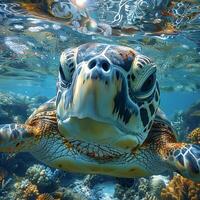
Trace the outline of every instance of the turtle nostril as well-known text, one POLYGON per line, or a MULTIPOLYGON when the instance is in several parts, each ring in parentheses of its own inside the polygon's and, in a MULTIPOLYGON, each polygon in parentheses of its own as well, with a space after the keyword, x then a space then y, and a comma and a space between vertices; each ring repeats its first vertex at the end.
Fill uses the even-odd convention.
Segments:
POLYGON ((110 64, 107 62, 103 62, 102 65, 101 65, 104 71, 108 71, 110 67, 110 64))
POLYGON ((96 60, 92 60, 88 65, 88 68, 91 69, 95 67, 97 63, 96 64, 96 60))
POLYGON ((96 59, 90 60, 88 64, 88 68, 91 70, 94 68, 101 69, 105 72, 109 71, 110 67, 110 63, 104 59, 98 58, 96 59))

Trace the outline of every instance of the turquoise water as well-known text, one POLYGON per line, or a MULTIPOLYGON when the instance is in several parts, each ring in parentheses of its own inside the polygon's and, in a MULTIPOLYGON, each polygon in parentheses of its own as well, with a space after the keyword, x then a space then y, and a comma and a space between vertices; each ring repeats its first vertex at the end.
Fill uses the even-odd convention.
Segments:
MULTIPOLYGON (((139 52, 151 58, 157 66, 158 71, 157 75, 161 90, 161 107, 168 117, 173 121, 176 113, 186 111, 195 103, 200 101, 200 4, 198 0, 175 1, 165 0, 138 0, 134 1, 128 0, 93 0, 79 1, 80 7, 75 6, 71 11, 72 19, 65 18, 68 12, 64 6, 58 9, 56 8, 56 4, 65 2, 69 3, 69 1, 55 1, 55 9, 49 10, 45 9, 45 6, 40 7, 36 12, 27 10, 28 6, 22 6, 21 1, 0 1, 0 92, 4 94, 27 96, 31 98, 43 96, 49 99, 56 95, 56 85, 59 63, 59 58, 63 50, 71 47, 75 47, 88 42, 97 42, 129 46, 139 52), (80 23, 80 17, 84 19, 80 23)), ((106 191, 114 191, 109 181, 106 191)), ((32 2, 34 6, 38 6, 38 1, 22 1, 28 3, 32 2)))

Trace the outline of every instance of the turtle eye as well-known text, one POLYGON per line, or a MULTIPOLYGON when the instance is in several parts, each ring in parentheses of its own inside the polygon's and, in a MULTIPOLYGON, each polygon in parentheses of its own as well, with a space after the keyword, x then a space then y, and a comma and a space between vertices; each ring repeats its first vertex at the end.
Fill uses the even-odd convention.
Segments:
POLYGON ((75 59, 74 52, 69 50, 67 50, 63 52, 60 59, 60 64, 59 71, 61 82, 65 83, 63 84, 69 84, 67 83, 71 82, 72 77, 75 70, 76 65, 75 64, 75 59))
POLYGON ((154 73, 150 75, 143 84, 141 88, 141 92, 143 93, 147 93, 148 92, 152 89, 154 85, 156 80, 156 76, 155 73, 154 73))
POLYGON ((147 57, 143 55, 137 55, 132 65, 132 70, 129 77, 131 89, 133 94, 136 98, 142 99, 147 98, 153 93, 156 83, 156 65, 147 57))
POLYGON ((63 71, 61 64, 59 67, 59 72, 61 79, 64 83, 67 82, 66 78, 63 71))
POLYGON ((156 74, 155 72, 150 75, 148 77, 143 83, 140 88, 136 93, 136 97, 142 99, 147 98, 153 93, 156 83, 155 85, 156 81, 156 74))
POLYGON ((63 67, 60 65, 59 70, 60 77, 61 81, 65 84, 69 84, 67 83, 71 82, 72 77, 75 69, 75 67, 72 63, 70 68, 68 65, 63 67))

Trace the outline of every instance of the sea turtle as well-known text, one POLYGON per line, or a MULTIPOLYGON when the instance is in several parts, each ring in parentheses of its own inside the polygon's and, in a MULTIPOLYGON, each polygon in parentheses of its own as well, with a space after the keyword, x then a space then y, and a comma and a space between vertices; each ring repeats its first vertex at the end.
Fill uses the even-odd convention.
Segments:
POLYGON ((98 43, 87 43, 75 48, 68 49, 63 52, 60 59, 59 75, 57 85, 57 95, 52 99, 37 109, 24 124, 8 124, 0 126, 0 152, 30 152, 38 159, 50 166, 68 171, 84 173, 93 173, 104 174, 119 177, 138 177, 175 171, 186 177, 196 181, 200 181, 200 144, 181 143, 177 142, 176 135, 170 123, 159 108, 160 95, 158 82, 156 78, 156 67, 152 61, 147 57, 138 53, 131 48, 123 46, 98 43))

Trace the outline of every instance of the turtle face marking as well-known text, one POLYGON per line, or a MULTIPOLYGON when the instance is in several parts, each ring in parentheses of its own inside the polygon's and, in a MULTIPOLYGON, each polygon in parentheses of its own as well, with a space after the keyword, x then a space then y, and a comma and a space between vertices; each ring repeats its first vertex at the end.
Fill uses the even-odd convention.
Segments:
POLYGON ((145 140, 153 122, 159 103, 159 94, 158 85, 156 81, 156 68, 149 58, 140 55, 130 48, 126 47, 94 43, 89 43, 79 46, 78 48, 65 50, 61 55, 57 95, 57 113, 59 128, 62 134, 68 137, 100 144, 108 144, 114 147, 125 149, 131 149, 141 144, 145 140))

